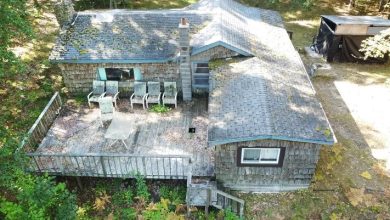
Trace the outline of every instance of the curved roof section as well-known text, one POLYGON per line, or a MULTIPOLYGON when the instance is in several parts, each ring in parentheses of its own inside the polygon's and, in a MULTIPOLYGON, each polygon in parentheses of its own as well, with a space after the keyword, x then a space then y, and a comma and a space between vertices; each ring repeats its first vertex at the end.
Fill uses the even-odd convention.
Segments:
POLYGON ((192 53, 196 54, 216 46, 223 46, 246 56, 251 56, 255 55, 253 48, 258 42, 259 22, 267 22, 271 25, 282 27, 282 21, 279 15, 273 11, 259 9, 245 6, 232 0, 202 0, 186 8, 175 10, 152 10, 144 11, 122 10, 99 10, 78 12, 71 25, 63 28, 54 47, 49 59, 56 62, 83 63, 115 62, 119 63, 162 62, 172 61, 176 59, 178 54, 178 25, 181 17, 186 17, 190 23, 192 53))

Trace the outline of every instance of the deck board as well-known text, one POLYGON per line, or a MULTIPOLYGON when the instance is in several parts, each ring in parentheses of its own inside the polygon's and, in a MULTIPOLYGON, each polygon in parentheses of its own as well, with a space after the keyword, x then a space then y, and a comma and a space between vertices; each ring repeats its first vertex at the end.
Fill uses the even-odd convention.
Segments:
MULTIPOLYGON (((207 147, 207 127, 208 123, 207 106, 207 98, 202 99, 195 99, 191 104, 179 103, 179 107, 166 114, 152 113, 137 107, 132 111, 127 100, 121 100, 119 104, 119 114, 123 114, 129 121, 129 129, 134 130, 125 141, 128 146, 128 149, 120 142, 112 144, 113 140, 105 140, 104 135, 108 125, 101 127, 98 118, 99 112, 97 108, 72 109, 68 106, 64 112, 55 120, 36 152, 45 153, 60 153, 81 155, 92 153, 99 153, 104 154, 108 153, 146 155, 180 155, 192 157, 192 175, 197 176, 214 176, 214 149, 207 147), (196 134, 188 134, 189 127, 196 127, 196 134)), ((54 159, 59 161, 52 161, 53 171, 60 172, 65 170, 75 172, 83 172, 104 163, 105 170, 98 168, 92 171, 94 176, 103 176, 105 172, 114 177, 133 172, 138 169, 144 169, 141 159, 118 158, 113 161, 105 160, 101 161, 92 157, 81 157, 76 159, 54 159)), ((153 158, 144 172, 163 178, 167 178, 185 174, 186 170, 174 163, 169 163, 167 159, 159 159, 153 158), (169 175, 165 173, 169 170, 169 175)), ((40 164, 47 163, 50 159, 46 159, 40 164)))

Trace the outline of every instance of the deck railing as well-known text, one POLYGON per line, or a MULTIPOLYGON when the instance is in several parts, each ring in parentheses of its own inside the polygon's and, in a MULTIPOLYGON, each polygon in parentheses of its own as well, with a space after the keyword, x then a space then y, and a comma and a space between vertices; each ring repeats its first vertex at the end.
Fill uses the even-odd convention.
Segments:
POLYGON ((186 204, 192 206, 205 206, 205 211, 207 215, 208 213, 209 207, 212 206, 221 210, 229 209, 230 210, 241 218, 243 217, 244 213, 244 209, 245 201, 239 198, 217 189, 216 187, 211 185, 205 184, 188 184, 187 187, 187 197, 186 204))
POLYGON ((215 207, 221 209, 229 209, 233 212, 235 213, 241 218, 243 217, 245 201, 241 199, 226 193, 220 190, 212 189, 211 192, 211 202, 210 204, 215 207))
POLYGON ((27 169, 32 172, 47 173, 51 175, 76 176, 109 177, 132 178, 137 174, 139 174, 149 179, 185 179, 190 180, 191 176, 191 159, 189 156, 163 155, 144 155, 122 154, 102 154, 86 153, 77 155, 61 154, 48 154, 39 152, 37 153, 30 153, 26 154, 32 159, 30 165, 27 169))
POLYGON ((52 124, 61 110, 63 104, 60 96, 57 91, 52 97, 49 102, 39 116, 33 125, 27 133, 27 134, 23 139, 21 144, 17 151, 31 152, 34 151, 46 135, 52 124))
POLYGON ((17 151, 26 153, 29 160, 26 170, 31 172, 44 173, 51 175, 76 176, 110 177, 131 178, 138 174, 146 178, 161 179, 187 179, 190 183, 192 173, 191 160, 190 156, 164 155, 139 155, 129 154, 97 153, 84 153, 76 154, 56 153, 34 152, 37 148, 47 133, 62 108, 63 104, 60 96, 57 91, 51 99, 28 132, 17 151))

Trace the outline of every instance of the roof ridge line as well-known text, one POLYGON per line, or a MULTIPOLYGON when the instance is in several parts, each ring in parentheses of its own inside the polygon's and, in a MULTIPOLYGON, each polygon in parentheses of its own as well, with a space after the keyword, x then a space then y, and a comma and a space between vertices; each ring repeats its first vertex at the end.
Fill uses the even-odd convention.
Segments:
POLYGON ((206 11, 198 10, 190 9, 192 10, 174 9, 166 9, 146 10, 139 10, 119 9, 97 9, 99 10, 94 10, 78 11, 77 13, 80 15, 86 15, 107 14, 113 14, 117 15, 124 14, 163 14, 161 13, 170 14, 180 13, 187 14, 192 14, 190 13, 199 14, 210 14, 212 13, 206 11))

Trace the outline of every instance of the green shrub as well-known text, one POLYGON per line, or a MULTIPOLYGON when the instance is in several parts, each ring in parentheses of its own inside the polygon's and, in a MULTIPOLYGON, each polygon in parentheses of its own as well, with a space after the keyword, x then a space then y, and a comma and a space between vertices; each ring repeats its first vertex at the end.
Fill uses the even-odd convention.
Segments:
POLYGON ((76 202, 76 198, 74 194, 69 192, 65 187, 65 184, 61 183, 56 185, 52 178, 47 176, 37 176, 27 175, 24 173, 19 173, 20 178, 16 179, 15 183, 15 187, 17 187, 16 201, 7 201, 3 198, 0 202, 0 213, 4 214, 5 219, 64 219, 75 219, 77 207, 76 202))
POLYGON ((116 215, 116 219, 136 219, 137 215, 137 213, 135 209, 133 208, 122 208, 124 209, 117 210, 116 215))
POLYGON ((230 208, 228 208, 224 210, 224 220, 240 220, 240 218, 233 212, 232 212, 230 208))
POLYGON ((115 192, 112 196, 112 205, 116 208, 125 208, 130 206, 133 202, 133 193, 131 189, 125 189, 115 192))
POLYGON ((151 112, 161 113, 165 113, 170 111, 172 109, 164 105, 158 104, 157 105, 153 105, 150 109, 151 112))
POLYGON ((310 9, 314 4, 314 0, 292 0, 292 2, 293 6, 298 7, 303 7, 305 9, 310 9))
POLYGON ((146 184, 146 182, 143 176, 138 173, 135 177, 136 177, 136 196, 142 198, 146 201, 149 201, 151 196, 148 190, 148 188, 146 184))
POLYGON ((159 190, 159 194, 161 198, 168 199, 174 204, 176 205, 179 204, 183 204, 185 203, 186 195, 186 187, 182 186, 171 187, 169 186, 161 186, 159 190))

